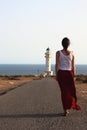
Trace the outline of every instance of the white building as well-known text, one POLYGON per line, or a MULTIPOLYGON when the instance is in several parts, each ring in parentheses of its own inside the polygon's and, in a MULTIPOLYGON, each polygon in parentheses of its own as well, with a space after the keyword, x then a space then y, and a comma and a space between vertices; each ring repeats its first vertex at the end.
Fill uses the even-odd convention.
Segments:
POLYGON ((47 48, 46 51, 45 56, 46 62, 45 60, 46 64, 46 68, 45 73, 47 76, 53 75, 53 71, 51 71, 51 53, 50 48, 47 48))

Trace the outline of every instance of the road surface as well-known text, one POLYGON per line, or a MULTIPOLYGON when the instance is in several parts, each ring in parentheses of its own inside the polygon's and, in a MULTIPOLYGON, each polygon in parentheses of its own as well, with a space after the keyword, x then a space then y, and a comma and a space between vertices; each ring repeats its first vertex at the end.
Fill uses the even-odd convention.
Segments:
POLYGON ((81 106, 82 104, 82 109, 81 111, 71 110, 69 115, 66 117, 62 116, 62 112, 63 112, 60 95, 60 91, 59 87, 57 83, 54 79, 49 78, 45 78, 41 80, 35 80, 20 87, 10 91, 7 93, 1 96, 0 97, 0 130, 87 130, 87 101, 79 97, 77 98, 81 106))

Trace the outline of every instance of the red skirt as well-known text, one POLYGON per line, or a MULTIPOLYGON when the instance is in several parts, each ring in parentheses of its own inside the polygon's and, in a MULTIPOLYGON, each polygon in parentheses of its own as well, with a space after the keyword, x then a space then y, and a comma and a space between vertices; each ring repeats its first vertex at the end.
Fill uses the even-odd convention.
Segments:
POLYGON ((73 108, 72 109, 80 110, 81 109, 79 105, 77 105, 76 89, 75 87, 74 78, 72 71, 63 70, 59 70, 57 74, 57 78, 60 88, 61 92, 61 96, 63 107, 64 110, 69 109, 73 108))

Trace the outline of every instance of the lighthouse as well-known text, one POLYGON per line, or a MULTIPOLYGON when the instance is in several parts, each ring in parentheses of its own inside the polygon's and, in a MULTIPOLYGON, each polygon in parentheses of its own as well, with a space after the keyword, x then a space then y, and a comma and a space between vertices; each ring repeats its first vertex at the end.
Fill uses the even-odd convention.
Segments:
POLYGON ((45 60, 46 63, 46 67, 45 70, 46 68, 45 72, 47 76, 49 76, 53 74, 53 72, 51 70, 51 53, 50 48, 47 48, 46 50, 45 57, 46 62, 45 60))

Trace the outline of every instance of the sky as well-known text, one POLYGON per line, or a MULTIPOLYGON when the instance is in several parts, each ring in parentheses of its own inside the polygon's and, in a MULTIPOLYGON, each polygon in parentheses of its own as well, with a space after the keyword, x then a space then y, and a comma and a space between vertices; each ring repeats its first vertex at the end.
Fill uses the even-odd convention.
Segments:
POLYGON ((45 63, 45 59, 44 54, 48 46, 51 50, 52 60, 52 64, 55 64, 55 54, 57 50, 61 50, 62 49, 61 42, 64 37, 68 37, 71 41, 71 44, 69 49, 74 51, 76 64, 87 64, 87 57, 86 59, 87 53, 87 0, 0 0, 0 64, 43 64, 45 63))

